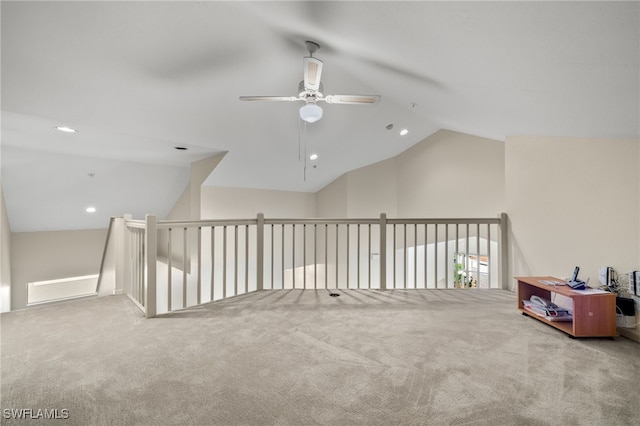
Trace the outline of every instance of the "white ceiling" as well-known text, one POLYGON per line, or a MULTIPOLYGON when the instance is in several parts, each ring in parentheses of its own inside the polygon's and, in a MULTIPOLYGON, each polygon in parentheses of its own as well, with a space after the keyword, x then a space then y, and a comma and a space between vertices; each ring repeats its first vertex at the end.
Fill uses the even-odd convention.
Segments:
POLYGON ((12 231, 104 228, 109 217, 125 213, 166 215, 188 183, 190 162, 217 153, 228 153, 204 184, 315 192, 345 172, 395 155, 442 128, 501 140, 515 134, 590 137, 640 137, 640 7, 636 2, 208 2, 1 2, 2 185, 12 231), (306 55, 304 40, 314 40, 323 47, 314 55, 324 61, 323 81, 326 94, 379 94, 383 101, 373 106, 325 104, 323 120, 299 129, 298 103, 239 102, 240 95, 295 95, 302 76, 302 57, 306 55), (303 173, 304 161, 299 161, 299 141, 308 153, 317 152, 320 158, 303 173), (77 134, 62 134, 53 129, 62 123, 80 130, 77 134), (411 132, 403 138, 396 132, 405 126, 411 132), (90 215, 83 210, 93 204, 99 211, 90 215), (189 147, 189 151, 176 151, 175 146, 189 147))

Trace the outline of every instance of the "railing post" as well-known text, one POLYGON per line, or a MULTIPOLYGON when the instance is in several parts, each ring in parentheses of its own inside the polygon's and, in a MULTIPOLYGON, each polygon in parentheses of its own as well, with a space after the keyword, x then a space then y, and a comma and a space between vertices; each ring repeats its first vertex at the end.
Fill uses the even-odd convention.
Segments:
POLYGON ((257 216, 256 241, 256 291, 263 291, 264 269, 264 213, 258 213, 257 216))
POLYGON ((508 266, 508 215, 504 212, 500 214, 500 247, 499 254, 500 252, 499 284, 500 289, 509 289, 508 266))
POLYGON ((386 235, 387 221, 387 217, 385 213, 381 213, 380 218, 380 228, 379 232, 380 238, 379 248, 380 274, 380 290, 386 290, 386 265, 387 261, 386 248, 386 244, 387 240, 386 235))
POLYGON ((144 304, 147 318, 154 317, 157 309, 156 304, 156 281, 157 251, 157 221, 156 216, 147 214, 145 217, 146 226, 145 239, 145 258, 146 276, 145 285, 144 304))
MULTIPOLYGON (((127 220, 127 216, 120 218, 115 218, 114 229, 115 257, 115 279, 114 294, 124 294, 126 276, 126 271, 128 271, 129 258, 125 220, 127 220)), ((129 220, 132 215, 128 215, 129 220)))
POLYGON ((131 239, 130 232, 125 224, 132 219, 132 214, 123 214, 123 237, 122 242, 123 246, 122 257, 122 266, 123 270, 122 277, 122 289, 124 294, 131 294, 133 286, 132 281, 132 266, 131 239))

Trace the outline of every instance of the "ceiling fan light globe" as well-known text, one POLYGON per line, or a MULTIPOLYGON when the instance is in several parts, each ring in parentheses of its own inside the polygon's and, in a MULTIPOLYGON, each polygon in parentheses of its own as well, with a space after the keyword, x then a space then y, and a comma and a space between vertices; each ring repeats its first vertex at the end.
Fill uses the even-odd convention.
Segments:
POLYGON ((321 119, 323 112, 322 108, 314 103, 307 103, 301 107, 299 111, 301 119, 309 123, 313 123, 321 119))

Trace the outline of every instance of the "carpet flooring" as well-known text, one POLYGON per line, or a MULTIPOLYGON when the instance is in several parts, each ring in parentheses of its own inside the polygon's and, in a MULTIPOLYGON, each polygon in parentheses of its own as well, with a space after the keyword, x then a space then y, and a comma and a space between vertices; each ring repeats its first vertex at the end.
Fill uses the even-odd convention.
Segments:
POLYGON ((287 290, 252 293, 147 320, 126 296, 112 296, 72 301, 1 314, 1 424, 138 425, 640 425, 640 345, 627 339, 575 339, 517 312, 515 294, 500 290, 339 290, 340 297, 330 297, 326 290, 287 290), (15 419, 19 412, 28 419, 15 419))

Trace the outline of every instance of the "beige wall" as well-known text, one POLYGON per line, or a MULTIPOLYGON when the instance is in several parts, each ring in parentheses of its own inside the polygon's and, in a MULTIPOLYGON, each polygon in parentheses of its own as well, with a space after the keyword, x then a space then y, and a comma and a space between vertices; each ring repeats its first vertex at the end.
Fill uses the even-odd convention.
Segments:
POLYGON ((310 218, 316 216, 316 197, 314 193, 253 189, 218 187, 203 186, 201 189, 202 193, 201 209, 202 219, 244 219, 255 218, 258 213, 263 213, 268 218, 310 218))
POLYGON ((348 213, 347 199, 348 193, 347 174, 345 174, 328 185, 316 193, 317 210, 316 215, 323 218, 336 218, 347 217, 348 213))
POLYGON ((448 131, 439 131, 396 157, 349 172, 318 192, 318 215, 322 217, 378 217, 380 213, 386 213, 388 217, 494 217, 504 210, 504 146, 503 142, 448 131))
POLYGON ((354 218, 376 218, 382 213, 386 213, 388 217, 397 217, 398 213, 397 208, 398 203, 397 198, 398 191, 397 170, 397 160, 393 158, 352 171, 345 175, 347 184, 347 217, 354 218))
POLYGON ((441 130, 396 157, 397 171, 398 214, 402 217, 494 217, 504 210, 504 142, 449 131, 441 130))
MULTIPOLYGON (((599 266, 612 266, 622 277, 639 266, 640 253, 638 245, 640 226, 638 206, 640 186, 638 162, 640 140, 620 140, 544 137, 509 137, 506 142, 506 197, 511 229, 510 238, 511 276, 550 275, 562 278, 569 276, 576 264, 581 267, 580 277, 597 285, 599 266)), ((640 335, 638 328, 633 333, 640 335)))
POLYGON ((10 253, 11 247, 10 243, 11 235, 10 226, 3 195, 2 187, 0 184, 0 312, 7 312, 11 310, 11 264, 10 266, 11 257, 10 253))
POLYGON ((24 308, 27 302, 27 283, 35 281, 41 281, 95 274, 99 272, 106 236, 106 229, 92 230, 38 232, 13 233, 11 237, 12 310, 24 308))
POLYGON ((637 164, 639 146, 637 140, 620 140, 538 137, 510 137, 506 144, 506 178, 507 210, 510 216, 514 248, 514 275, 550 274, 561 277, 569 276, 575 265, 581 265, 581 274, 597 282, 599 266, 611 266, 621 274, 638 267, 638 210, 626 206, 637 206, 640 180, 637 164))

